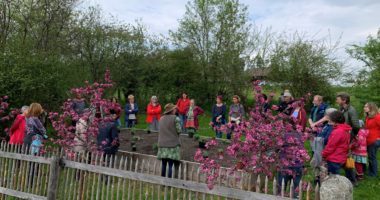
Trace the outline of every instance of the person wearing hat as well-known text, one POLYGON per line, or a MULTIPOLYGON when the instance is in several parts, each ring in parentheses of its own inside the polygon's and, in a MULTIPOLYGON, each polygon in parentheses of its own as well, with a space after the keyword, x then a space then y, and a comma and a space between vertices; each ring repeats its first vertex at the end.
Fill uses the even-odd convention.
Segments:
POLYGON ((165 105, 165 109, 164 113, 159 122, 158 146, 157 158, 162 161, 162 168, 161 174, 164 178, 167 175, 168 177, 172 177, 172 172, 173 164, 177 170, 180 162, 180 138, 179 136, 182 130, 181 123, 179 118, 176 114, 177 110, 177 106, 171 103, 165 105), (165 173, 168 166, 168 174, 165 173))
POLYGON ((291 115, 292 113, 293 107, 292 109, 293 98, 289 90, 285 90, 283 95, 283 99, 280 103, 278 107, 277 111, 281 112, 287 115, 291 115))
POLYGON ((138 106, 136 102, 135 104, 135 100, 133 95, 129 95, 128 98, 128 102, 125 107, 125 120, 126 128, 133 128, 137 122, 137 120, 138 106))
POLYGON ((220 131, 220 127, 226 123, 226 116, 227 108, 225 104, 223 102, 223 97, 220 95, 219 94, 216 98, 216 103, 212 108, 212 125, 215 130, 217 139, 218 138, 222 138, 222 132, 220 131))
POLYGON ((151 100, 147 107, 147 116, 146 121, 149 125, 149 129, 148 133, 153 132, 158 132, 158 123, 160 119, 162 110, 161 106, 158 102, 158 98, 156 96, 152 96, 151 99, 151 100))

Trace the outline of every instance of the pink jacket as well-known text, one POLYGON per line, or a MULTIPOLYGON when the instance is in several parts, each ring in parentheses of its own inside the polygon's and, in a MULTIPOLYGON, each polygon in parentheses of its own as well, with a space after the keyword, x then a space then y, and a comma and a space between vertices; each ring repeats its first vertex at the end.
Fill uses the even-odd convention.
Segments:
POLYGON ((354 141, 352 147, 352 154, 354 155, 363 156, 367 156, 367 141, 366 139, 369 133, 370 132, 366 129, 360 129, 357 136, 354 141))

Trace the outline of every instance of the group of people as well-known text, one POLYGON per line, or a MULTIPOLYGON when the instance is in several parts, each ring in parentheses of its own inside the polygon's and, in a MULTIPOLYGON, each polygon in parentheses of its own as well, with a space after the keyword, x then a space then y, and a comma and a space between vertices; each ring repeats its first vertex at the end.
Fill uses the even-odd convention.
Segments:
MULTIPOLYGON (((377 106, 373 103, 367 103, 364 107, 365 119, 365 123, 361 124, 355 109, 350 103, 350 96, 345 93, 341 93, 336 96, 336 102, 339 106, 339 109, 331 108, 324 103, 322 96, 318 95, 314 96, 313 103, 309 116, 307 116, 304 106, 305 102, 294 99, 289 90, 285 90, 281 95, 278 105, 270 106, 271 101, 273 101, 273 93, 268 97, 264 94, 265 102, 263 105, 263 112, 270 110, 275 110, 291 117, 294 121, 295 125, 303 130, 308 126, 312 129, 314 138, 312 141, 313 158, 311 164, 315 171, 316 177, 315 182, 320 183, 320 174, 325 165, 329 174, 338 174, 340 169, 344 169, 347 177, 356 185, 358 180, 363 180, 363 176, 368 162, 368 176, 377 176, 377 165, 376 154, 377 150, 380 146, 380 117, 377 106), (355 169, 346 167, 347 159, 353 158, 355 162, 355 169)), ((151 100, 146 109, 147 116, 146 120, 149 125, 149 130, 153 132, 159 132, 158 139, 158 158, 163 161, 163 174, 167 165, 170 170, 172 166, 178 164, 180 159, 180 150, 179 133, 194 133, 199 127, 199 122, 198 117, 204 113, 203 109, 196 105, 194 99, 190 99, 186 93, 183 93, 176 104, 168 104, 164 107, 163 116, 161 116, 162 108, 156 96, 152 96, 151 100)), ((221 138, 223 135, 219 128, 229 122, 232 124, 238 124, 245 119, 245 112, 244 107, 240 102, 239 96, 235 95, 232 99, 232 103, 228 112, 222 96, 216 96, 216 102, 211 108, 212 119, 212 123, 217 138, 221 138)), ((125 106, 125 121, 128 128, 133 127, 137 121, 138 106, 136 103, 133 95, 128 95, 128 102, 125 106)), ((301 165, 294 168, 299 180, 303 173, 299 173, 301 165)), ((231 139, 232 130, 226 134, 228 139, 231 139)), ((280 173, 279 179, 287 176, 280 173)), ((169 174, 171 177, 171 170, 169 174)))
MULTIPOLYGON (((336 97, 336 101, 338 108, 331 108, 323 102, 323 97, 319 95, 314 96, 313 101, 313 106, 311 109, 309 118, 307 117, 301 101, 295 101, 289 91, 285 91, 282 96, 278 106, 273 106, 272 109, 290 116, 298 126, 305 128, 309 124, 313 134, 313 138, 311 144, 313 155, 311 163, 315 173, 315 183, 319 185, 323 171, 327 170, 328 174, 340 174, 340 170, 344 169, 346 177, 356 186, 361 179, 362 181, 368 165, 368 176, 376 178, 378 170, 376 153, 380 145, 380 116, 378 108, 376 104, 371 102, 365 104, 363 109, 365 116, 364 124, 359 118, 355 109, 350 103, 350 96, 346 93, 339 93, 336 97)), ((299 169, 300 166, 298 162, 296 165, 290 167, 296 176, 286 178, 285 174, 279 173, 279 183, 285 176, 285 181, 290 181, 293 177, 295 186, 297 186, 302 175, 299 169)))
MULTIPOLYGON (((229 122, 238 124, 244 120, 245 114, 244 106, 240 102, 240 97, 236 95, 233 96, 232 103, 228 112, 226 104, 223 101, 223 97, 219 94, 216 98, 216 104, 213 105, 211 111, 212 117, 211 121, 217 138, 222 138, 223 135, 219 128, 229 122)), ((187 93, 182 93, 176 104, 177 113, 175 114, 180 118, 181 133, 194 134, 199 128, 199 116, 203 115, 204 111, 201 107, 197 106, 195 100, 188 97, 187 93)), ((149 125, 148 132, 158 132, 159 130, 158 122, 160 121, 162 110, 162 108, 158 100, 157 96, 152 96, 150 102, 146 108, 146 121, 149 125)), ((133 95, 129 95, 127 104, 125 106, 125 128, 133 128, 137 122, 137 115, 139 111, 137 103, 136 103, 133 95)), ((231 131, 226 136, 229 140, 231 137, 231 131)))
MULTIPOLYGON (((331 108, 323 102, 323 97, 319 95, 314 96, 313 103, 309 116, 307 116, 303 102, 294 99, 289 90, 285 90, 279 99, 279 104, 269 107, 274 95, 268 97, 263 94, 265 101, 263 105, 263 112, 274 110, 289 116, 296 126, 305 130, 308 123, 314 137, 311 142, 313 156, 311 163, 316 175, 316 183, 320 183, 320 173, 326 167, 329 174, 339 174, 341 169, 345 170, 346 175, 354 185, 363 178, 368 165, 368 176, 377 176, 378 169, 376 156, 380 143, 380 115, 376 103, 366 103, 364 107, 365 120, 362 124, 355 109, 350 103, 350 96, 345 93, 339 93, 336 97, 336 102, 340 108, 331 108), (354 159, 354 167, 347 166, 350 159, 354 159)), ((187 94, 183 93, 176 104, 166 104, 162 115, 162 109, 157 97, 153 95, 146 109, 147 115, 146 121, 149 125, 149 131, 158 132, 158 158, 162 160, 163 176, 172 176, 171 170, 173 165, 179 165, 180 155, 180 133, 194 133, 199 127, 198 117, 204 113, 203 109, 196 105, 194 99, 189 99, 187 94), (168 166, 168 174, 165 173, 168 166)), ((14 122, 10 130, 10 144, 22 144, 31 145, 33 154, 37 154, 43 139, 47 139, 46 129, 39 118, 43 112, 42 105, 33 102, 30 106, 23 106, 20 113, 14 122)), ((221 138, 223 134, 219 128, 227 123, 238 124, 245 120, 245 111, 239 97, 235 95, 232 99, 232 103, 228 112, 222 96, 216 96, 216 102, 212 107, 212 123, 217 138, 221 138)), ((108 154, 115 154, 118 149, 118 126, 120 126, 120 113, 110 112, 114 120, 100 126, 97 140, 99 149, 108 154)), ((133 127, 137 122, 139 109, 133 95, 128 95, 128 102, 125 106, 125 121, 128 128, 133 127)), ((297 163, 297 166, 290 166, 297 176, 290 176, 279 172, 279 179, 293 180, 296 187, 302 175, 303 163, 297 163)), ((84 112, 86 108, 84 100, 79 94, 73 101, 73 109, 79 115, 84 112)), ((80 118, 75 124, 78 136, 85 131, 88 122, 80 118)), ((227 134, 227 139, 231 138, 232 131, 227 134)), ((114 97, 111 101, 118 102, 114 97)))
POLYGON ((15 145, 20 145, 24 144, 31 147, 31 154, 38 154, 39 150, 42 145, 42 141, 47 138, 46 129, 41 121, 43 121, 40 118, 44 111, 39 103, 33 103, 29 106, 22 106, 20 114, 16 118, 10 129, 10 138, 9 143, 15 145))
MULTIPOLYGON (((364 178, 364 174, 368 162, 368 176, 374 177, 377 176, 377 157, 376 159, 377 150, 380 146, 380 116, 378 108, 376 104, 371 102, 365 104, 363 109, 365 116, 365 122, 362 124, 355 109, 350 103, 350 96, 346 93, 339 93, 336 97, 336 102, 339 107, 338 109, 328 108, 322 101, 322 97, 318 96, 314 97, 314 104, 309 121, 309 123, 315 132, 315 137, 312 146, 314 154, 312 165, 319 172, 322 165, 321 159, 326 161, 328 173, 333 174, 339 174, 340 169, 344 169, 347 178, 355 185, 364 178)), ((319 182, 318 172, 317 174, 316 181, 319 182)))
MULTIPOLYGON (((22 106, 20 114, 17 115, 10 129, 9 136, 10 136, 9 143, 13 145, 25 145, 29 147, 31 154, 35 155, 39 154, 44 141, 48 138, 46 128, 45 117, 46 113, 40 103, 33 103, 29 106, 22 106)), ((95 117, 99 118, 102 117, 99 112, 93 112, 92 117, 85 116, 84 113, 88 112, 92 112, 87 106, 84 98, 78 93, 72 101, 72 109, 78 117, 76 121, 73 116, 71 120, 71 124, 74 128, 72 133, 75 133, 74 141, 72 150, 75 152, 83 152, 91 149, 85 144, 88 137, 85 133, 88 129, 90 124, 95 117)), ((109 116, 112 120, 108 121, 104 120, 99 123, 97 138, 93 138, 97 146, 97 149, 102 152, 109 155, 114 155, 118 151, 119 143, 119 139, 118 135, 119 131, 117 127, 120 115, 111 110, 110 113, 104 113, 106 117, 109 116)))

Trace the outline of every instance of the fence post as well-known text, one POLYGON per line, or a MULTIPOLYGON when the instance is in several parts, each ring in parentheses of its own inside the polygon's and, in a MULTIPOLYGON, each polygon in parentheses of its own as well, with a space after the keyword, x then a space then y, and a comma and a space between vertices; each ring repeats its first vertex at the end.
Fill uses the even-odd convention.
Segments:
POLYGON ((59 164, 60 160, 61 159, 56 156, 53 156, 50 165, 50 173, 48 190, 47 197, 48 200, 53 200, 57 199, 57 195, 59 178, 60 165, 59 164))

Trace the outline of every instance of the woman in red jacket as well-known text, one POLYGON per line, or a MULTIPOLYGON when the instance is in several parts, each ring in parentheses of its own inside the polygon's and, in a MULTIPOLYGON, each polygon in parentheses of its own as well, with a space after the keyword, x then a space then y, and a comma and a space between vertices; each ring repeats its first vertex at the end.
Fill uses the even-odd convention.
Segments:
POLYGON ((24 139, 26 126, 25 115, 27 114, 29 107, 27 106, 23 106, 21 109, 21 114, 17 115, 17 116, 10 130, 10 139, 9 143, 12 144, 16 144, 21 145, 24 143, 24 139))
POLYGON ((367 103, 364 107, 364 111, 366 115, 366 120, 365 125, 367 130, 368 128, 369 133, 367 137, 367 148, 369 163, 369 170, 368 175, 371 176, 376 177, 377 175, 378 170, 377 163, 377 151, 380 146, 380 116, 377 105, 374 103, 367 103))
POLYGON ((293 103, 293 106, 294 108, 291 115, 295 120, 296 118, 296 125, 302 127, 302 131, 304 131, 306 126, 307 120, 307 116, 306 112, 304 108, 304 103, 301 101, 297 101, 293 103))
POLYGON ((184 92, 183 91, 182 96, 180 99, 179 98, 176 105, 178 110, 178 114, 181 121, 182 134, 183 133, 185 133, 185 129, 186 113, 187 115, 186 111, 189 107, 190 105, 190 101, 186 93, 184 92))
POLYGON ((152 96, 151 98, 151 102, 148 104, 147 109, 147 116, 146 121, 149 125, 149 128, 148 133, 153 132, 158 132, 159 126, 158 128, 158 123, 161 116, 161 112, 162 110, 161 106, 158 102, 158 98, 156 96, 152 96))
POLYGON ((327 144, 325 148, 322 152, 322 156, 327 162, 328 170, 329 174, 339 174, 339 170, 342 168, 346 161, 349 153, 350 135, 351 127, 345 123, 345 119, 342 113, 338 111, 335 111, 329 115, 329 123, 333 124, 333 130, 330 136, 327 144))

